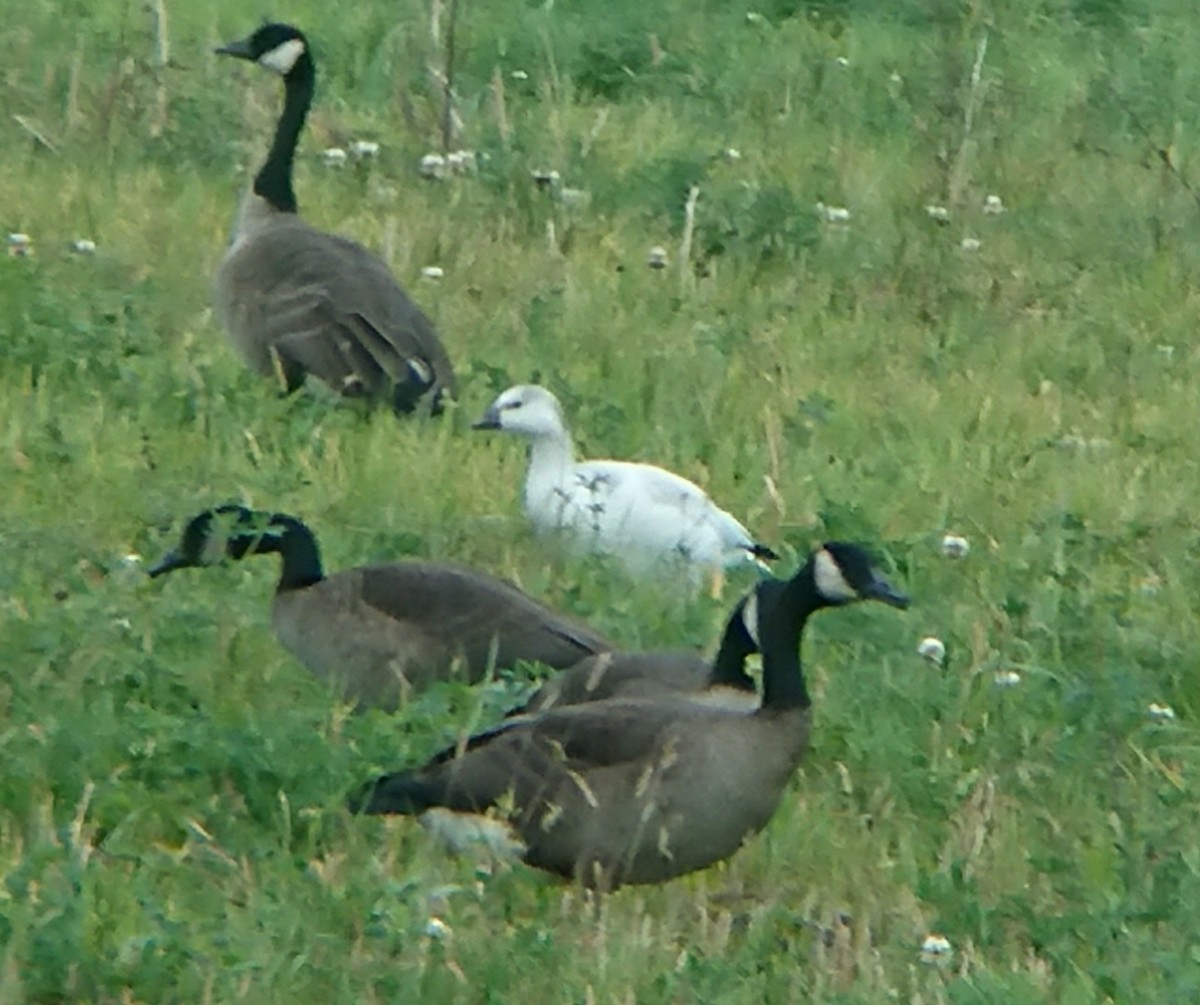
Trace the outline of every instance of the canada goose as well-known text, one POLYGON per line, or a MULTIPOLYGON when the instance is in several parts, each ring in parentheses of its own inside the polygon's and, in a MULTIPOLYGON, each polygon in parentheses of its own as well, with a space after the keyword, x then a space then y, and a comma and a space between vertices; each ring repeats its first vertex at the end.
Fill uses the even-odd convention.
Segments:
POLYGON ((462 566, 416 561, 358 567, 325 577, 314 533, 297 517, 253 511, 228 504, 201 513, 189 520, 178 546, 147 571, 153 578, 181 568, 204 566, 252 554, 279 553, 283 566, 272 604, 272 625, 283 647, 318 677, 336 682, 345 698, 363 707, 395 708, 409 692, 450 676, 457 665, 466 680, 479 681, 490 668, 503 669, 525 660, 563 669, 612 645, 581 622, 556 613, 505 581, 462 566))
POLYGON ((717 506, 699 486, 669 471, 648 464, 607 460, 577 461, 559 401, 550 391, 538 385, 519 385, 502 392, 472 428, 513 432, 530 440, 529 460, 523 495, 525 512, 538 532, 563 532, 581 550, 617 555, 634 573, 661 572, 682 561, 692 579, 705 572, 718 577, 724 567, 778 557, 771 549, 756 543, 742 523, 717 506))
POLYGON ((431 826, 444 827, 447 811, 469 814, 493 813, 507 820, 520 840, 526 863, 598 888, 665 881, 730 856, 769 821, 807 747, 811 704, 800 662, 799 643, 808 617, 819 609, 871 598, 904 609, 909 601, 875 571, 866 553, 851 544, 831 543, 818 550, 792 579, 760 581, 742 612, 748 634, 759 639, 764 664, 762 705, 753 712, 735 711, 675 697, 593 702, 510 719, 436 756, 421 768, 382 777, 350 801, 351 809, 368 813, 432 814, 431 826))
POLYGON ((268 23, 244 39, 216 48, 217 53, 252 61, 284 78, 285 101, 269 152, 241 206, 232 241, 216 273, 215 307, 233 342, 250 367, 262 375, 279 374, 289 394, 311 373, 343 396, 385 398, 398 413, 409 412, 426 396, 433 413, 441 411, 444 395, 454 393, 455 383, 450 361, 430 321, 399 286, 383 261, 354 241, 314 229, 299 217, 292 182, 293 157, 315 90, 315 65, 305 36, 293 26, 268 23))

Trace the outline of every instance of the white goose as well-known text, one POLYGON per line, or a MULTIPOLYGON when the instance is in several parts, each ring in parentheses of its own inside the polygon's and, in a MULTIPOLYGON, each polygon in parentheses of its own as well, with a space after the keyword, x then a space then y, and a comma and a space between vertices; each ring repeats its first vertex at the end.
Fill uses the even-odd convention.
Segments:
POLYGON ((501 430, 521 435, 530 441, 529 461, 524 490, 524 510, 538 532, 562 532, 576 549, 618 556, 637 575, 663 571, 682 563, 695 581, 705 572, 713 577, 714 590, 719 587, 723 568, 778 557, 768 548, 755 542, 746 528, 729 513, 719 508, 699 486, 669 471, 647 464, 609 460, 577 461, 559 401, 548 389, 534 385, 519 385, 502 392, 472 428, 501 430))

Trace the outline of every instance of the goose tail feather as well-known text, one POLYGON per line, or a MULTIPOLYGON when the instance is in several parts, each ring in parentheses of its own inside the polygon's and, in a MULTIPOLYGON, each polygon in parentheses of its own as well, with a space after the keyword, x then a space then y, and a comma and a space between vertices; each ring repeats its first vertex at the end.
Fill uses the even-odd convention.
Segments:
POLYGON ((781 556, 768 546, 755 542, 748 545, 746 549, 750 556, 760 562, 778 560, 781 556))
POLYGON ((398 773, 383 776, 369 783, 348 798, 348 809, 356 814, 393 814, 418 815, 439 804, 437 787, 426 781, 409 773, 398 773))

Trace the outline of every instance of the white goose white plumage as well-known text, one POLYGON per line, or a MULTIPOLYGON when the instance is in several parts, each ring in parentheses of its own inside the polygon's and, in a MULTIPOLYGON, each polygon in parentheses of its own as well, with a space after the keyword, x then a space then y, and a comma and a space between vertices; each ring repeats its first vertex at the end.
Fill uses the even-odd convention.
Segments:
POLYGON ((649 464, 608 460, 577 461, 560 403, 550 391, 538 385, 518 385, 500 394, 473 428, 500 430, 526 437, 531 445, 523 496, 524 510, 538 532, 562 532, 577 549, 617 556, 635 573, 646 574, 682 564, 695 580, 705 571, 718 576, 723 568, 778 557, 768 548, 755 542, 745 526, 715 504, 699 486, 671 472, 649 464))

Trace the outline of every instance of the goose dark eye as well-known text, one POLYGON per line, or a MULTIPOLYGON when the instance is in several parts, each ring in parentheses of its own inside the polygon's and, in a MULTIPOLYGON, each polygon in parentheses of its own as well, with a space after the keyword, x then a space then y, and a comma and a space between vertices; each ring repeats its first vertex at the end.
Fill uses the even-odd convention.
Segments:
POLYGON ((522 407, 523 402, 519 401, 512 401, 504 403, 500 406, 501 410, 510 410, 522 407))

